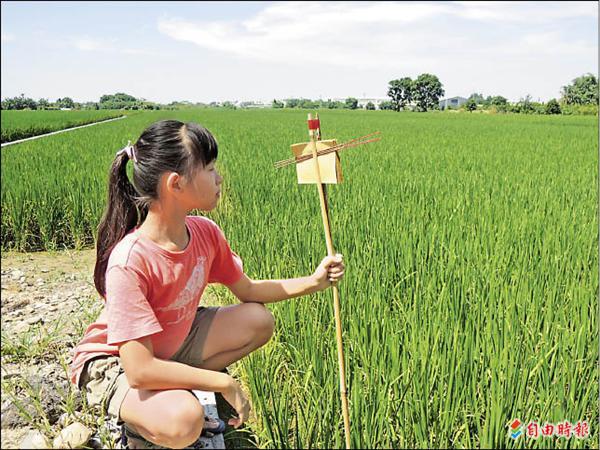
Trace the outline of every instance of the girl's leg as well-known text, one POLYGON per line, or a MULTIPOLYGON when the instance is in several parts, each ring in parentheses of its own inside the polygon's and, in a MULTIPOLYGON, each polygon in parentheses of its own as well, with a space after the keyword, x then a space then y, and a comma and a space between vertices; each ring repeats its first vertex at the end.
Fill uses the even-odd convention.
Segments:
POLYGON ((242 358, 263 345, 271 338, 274 328, 274 319, 272 313, 261 303, 243 303, 219 308, 215 315, 209 329, 202 352, 202 368, 212 370, 221 370, 236 361, 242 358))
POLYGON ((193 394, 185 390, 141 390, 130 388, 120 408, 120 418, 135 431, 147 440, 164 447, 171 448, 184 448, 190 445, 198 439, 204 424, 204 411, 202 406, 193 394))

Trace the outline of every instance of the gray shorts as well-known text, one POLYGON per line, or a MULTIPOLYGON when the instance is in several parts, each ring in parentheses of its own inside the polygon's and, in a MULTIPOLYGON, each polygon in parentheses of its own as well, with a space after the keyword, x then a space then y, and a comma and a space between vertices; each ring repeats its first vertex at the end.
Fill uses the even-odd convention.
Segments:
MULTIPOLYGON (((80 390, 85 393, 87 401, 90 406, 99 406, 108 417, 120 426, 122 421, 119 414, 122 402, 130 388, 118 356, 107 355, 91 359, 86 362, 80 377, 80 390)), ((183 363, 191 366, 198 367, 203 363, 201 355, 209 328, 219 307, 199 307, 189 333, 179 350, 172 356, 171 360, 183 363)))

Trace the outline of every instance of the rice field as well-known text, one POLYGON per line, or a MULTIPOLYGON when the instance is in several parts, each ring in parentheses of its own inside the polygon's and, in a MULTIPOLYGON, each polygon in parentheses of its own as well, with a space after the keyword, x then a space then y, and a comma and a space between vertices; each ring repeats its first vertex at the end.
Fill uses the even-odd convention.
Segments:
POLYGON ((98 110, 64 111, 46 110, 38 111, 16 110, 1 110, 1 143, 9 142, 76 126, 97 122, 103 120, 122 116, 124 114, 120 111, 98 110))
MULTIPOLYGON (((596 117, 395 113, 384 111, 321 111, 322 138, 343 141, 379 130, 383 141, 341 152, 344 183, 327 188, 334 248, 344 255, 347 271, 340 288, 352 445, 357 448, 499 448, 598 448, 598 122, 596 117), (523 423, 589 422, 591 439, 549 437, 512 439, 508 427, 515 417, 523 423)), ((201 123, 213 132, 220 145, 218 166, 225 178, 221 205, 209 214, 223 229, 233 249, 242 257, 247 274, 256 279, 294 277, 311 273, 326 252, 316 187, 296 184, 295 168, 273 169, 273 162, 291 157, 290 144, 307 140, 306 110, 199 110, 146 112, 118 121, 12 146, 2 150, 2 249, 30 250, 93 247, 95 230, 104 206, 108 168, 116 152, 155 120, 170 118, 201 123)), ((251 425, 263 448, 339 448, 344 446, 331 292, 327 292, 270 305, 278 323, 272 342, 243 361, 242 372, 257 418, 251 425)), ((233 300, 226 289, 215 290, 225 303, 233 300)))

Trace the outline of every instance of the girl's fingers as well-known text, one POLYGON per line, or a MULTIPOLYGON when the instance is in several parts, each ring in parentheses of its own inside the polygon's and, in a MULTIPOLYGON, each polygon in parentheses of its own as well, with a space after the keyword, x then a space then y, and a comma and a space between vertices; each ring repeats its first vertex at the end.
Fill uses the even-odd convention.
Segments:
POLYGON ((329 281, 330 280, 335 280, 340 279, 343 277, 344 273, 343 270, 342 272, 331 274, 332 273, 328 274, 329 281))

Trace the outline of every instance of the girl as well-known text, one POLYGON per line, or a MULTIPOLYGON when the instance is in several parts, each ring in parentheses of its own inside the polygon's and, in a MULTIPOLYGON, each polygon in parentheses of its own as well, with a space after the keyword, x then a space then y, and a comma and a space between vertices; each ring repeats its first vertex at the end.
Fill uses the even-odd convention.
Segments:
POLYGON ((274 330, 274 319, 264 304, 317 292, 342 279, 345 269, 341 255, 325 257, 311 276, 284 280, 252 280, 244 274, 240 257, 231 250, 220 228, 208 218, 187 215, 194 209, 209 211, 215 208, 219 200, 223 178, 216 172, 217 144, 210 132, 198 124, 165 119, 148 127, 133 146, 128 146, 117 153, 110 170, 108 204, 98 230, 96 263, 94 273, 95 286, 106 305, 96 321, 88 327, 82 340, 75 349, 70 378, 86 395, 90 405, 102 405, 108 415, 124 426, 125 436, 141 438, 163 447, 180 448, 194 443, 207 425, 201 404, 189 390, 196 389, 221 393, 237 412, 238 417, 228 420, 236 429, 249 417, 249 402, 238 383, 222 369, 267 343, 274 330), (226 285, 242 303, 224 307, 197 307, 205 286, 215 282, 226 285), (128 179, 126 168, 130 159, 133 165, 133 185, 128 179))

